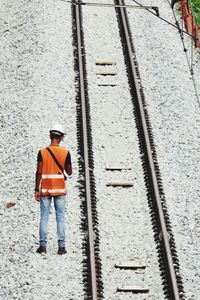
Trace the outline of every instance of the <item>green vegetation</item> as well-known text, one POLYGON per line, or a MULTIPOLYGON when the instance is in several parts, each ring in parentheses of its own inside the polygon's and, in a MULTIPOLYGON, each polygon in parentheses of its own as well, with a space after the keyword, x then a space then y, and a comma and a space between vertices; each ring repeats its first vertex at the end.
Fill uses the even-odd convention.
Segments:
POLYGON ((200 0, 191 0, 189 1, 191 8, 192 12, 195 19, 196 25, 200 25, 200 0))

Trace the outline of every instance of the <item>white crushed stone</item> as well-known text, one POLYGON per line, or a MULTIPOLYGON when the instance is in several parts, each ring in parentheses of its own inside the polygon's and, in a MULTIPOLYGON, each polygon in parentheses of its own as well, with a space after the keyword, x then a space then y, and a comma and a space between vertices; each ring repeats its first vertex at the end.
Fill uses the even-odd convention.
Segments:
POLYGON ((0 137, 1 169, 1 191, 0 212, 1 216, 0 237, 0 299, 70 299, 83 299, 82 270, 82 258, 80 224, 80 204, 77 186, 78 175, 76 129, 76 111, 73 60, 71 7, 60 1, 36 1, 21 1, 1 2, 0 22, 1 26, 1 48, 0 55, 1 67, 0 76, 1 86, 0 119, 1 133, 0 137), (70 148, 74 169, 74 173, 69 181, 67 213, 69 228, 69 237, 68 254, 64 256, 57 256, 57 245, 55 215, 53 207, 49 221, 49 239, 47 255, 41 256, 35 253, 38 246, 39 206, 34 199, 34 181, 37 153, 40 148, 49 144, 49 128, 55 121, 63 123, 66 127, 67 135, 63 144, 70 148), (15 201, 16 205, 8 210, 5 204, 10 201, 15 201))
MULTIPOLYGON (((83 299, 81 237, 80 228, 80 204, 78 193, 78 179, 75 100, 76 90, 74 82, 71 12, 70 5, 62 1, 14 0, 8 3, 1 1, 0 22, 1 33, 0 42, 0 80, 1 84, 0 119, 1 132, 0 136, 1 172, 0 215, 1 219, 0 234, 0 299, 83 299), (39 148, 48 144, 48 129, 55 118, 66 125, 68 134, 64 143, 71 151, 74 168, 74 173, 69 182, 68 210, 69 238, 70 242, 67 255, 62 257, 57 255, 54 211, 50 214, 48 254, 44 256, 34 254, 38 243, 39 208, 33 197, 34 180, 37 152, 39 148), (11 200, 17 204, 8 210, 5 204, 11 200)), ((114 9, 107 8, 83 7, 83 23, 90 27, 85 33, 89 90, 93 138, 96 186, 97 190, 101 254, 105 299, 125 300, 132 299, 164 299, 159 274, 151 225, 144 184, 131 103, 114 9), (104 68, 95 66, 96 61, 109 59, 117 62, 116 66, 105 68, 108 70, 117 70, 117 76, 110 78, 110 83, 118 83, 117 87, 98 87, 97 83, 107 83, 108 79, 96 76, 95 72, 104 68), (140 259, 146 261, 147 267, 145 271, 131 271, 115 269, 113 264, 130 259, 140 259), (150 288, 148 296, 117 293, 115 288, 123 284, 143 284, 150 288), (134 187, 129 189, 106 187, 106 181, 120 179, 134 180, 134 187), (131 166, 131 170, 119 172, 105 172, 105 166, 113 164, 131 166)), ((199 164, 199 110, 179 36, 175 30, 148 13, 143 11, 130 9, 129 14, 142 81, 158 154, 158 159, 178 252, 187 300, 196 300, 199 296, 199 202, 198 174, 199 164)), ((173 22, 173 17, 167 1, 157 0, 160 14, 173 22)), ((194 69, 196 78, 199 70, 199 63, 195 61, 194 69)), ((142 4, 155 5, 154 1, 147 0, 142 4)), ((200 90, 200 83, 197 79, 198 90, 200 90)), ((188 50, 191 44, 187 39, 188 50)))

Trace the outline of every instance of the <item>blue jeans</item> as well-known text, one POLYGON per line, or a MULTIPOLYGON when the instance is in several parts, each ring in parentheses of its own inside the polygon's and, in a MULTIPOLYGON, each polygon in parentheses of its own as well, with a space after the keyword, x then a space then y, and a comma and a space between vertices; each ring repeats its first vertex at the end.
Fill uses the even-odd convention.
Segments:
POLYGON ((57 229, 58 247, 65 247, 65 212, 66 196, 42 196, 40 200, 40 224, 39 235, 40 239, 39 241, 41 246, 46 246, 47 242, 47 230, 48 222, 50 207, 52 199, 53 197, 55 210, 56 215, 57 229))

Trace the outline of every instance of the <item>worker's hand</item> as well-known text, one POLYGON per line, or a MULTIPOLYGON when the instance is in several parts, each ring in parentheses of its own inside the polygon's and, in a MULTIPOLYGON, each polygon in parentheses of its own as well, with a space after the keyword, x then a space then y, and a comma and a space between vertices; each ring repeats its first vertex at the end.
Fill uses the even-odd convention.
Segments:
POLYGON ((40 192, 35 192, 35 200, 39 202, 40 202, 41 195, 40 192))

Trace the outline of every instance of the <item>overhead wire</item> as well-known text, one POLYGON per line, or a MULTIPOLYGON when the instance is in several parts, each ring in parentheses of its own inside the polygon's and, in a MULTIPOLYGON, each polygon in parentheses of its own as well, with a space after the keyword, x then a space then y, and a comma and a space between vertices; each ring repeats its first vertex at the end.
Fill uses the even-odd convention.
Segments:
MULTIPOLYGON (((196 40, 200 40, 198 38, 189 33, 184 30, 183 29, 183 21, 182 24, 182 28, 180 28, 180 26, 175 14, 174 10, 172 7, 173 14, 175 21, 175 25, 169 21, 159 15, 157 15, 153 12, 147 8, 144 7, 145 10, 152 14, 166 23, 176 28, 178 31, 179 32, 183 47, 183 51, 185 52, 186 58, 190 73, 193 84, 194 89, 197 100, 200 109, 200 99, 196 83, 194 76, 193 63, 193 43, 191 47, 192 48, 191 55, 191 64, 190 62, 184 40, 184 34, 185 34, 191 37, 196 40)), ((142 7, 144 6, 136 0, 132 0, 133 2, 142 7)), ((169 0, 167 0, 170 6, 171 8, 171 4, 169 0)), ((192 41, 191 42, 192 44, 192 41)))
MULTIPOLYGON (((180 30, 180 26, 175 14, 174 9, 172 9, 173 14, 175 21, 176 24, 179 32, 183 47, 183 51, 185 52, 186 58, 186 59, 191 73, 191 66, 188 54, 187 53, 188 50, 187 49, 184 42, 184 37, 182 33, 183 28, 184 24, 183 26, 183 20, 182 18, 181 27, 182 27, 180 30)), ((170 1, 168 0, 167 1, 171 7, 170 1)))
POLYGON ((197 40, 199 39, 195 36, 194 36, 186 31, 182 29, 181 29, 176 25, 172 23, 166 19, 162 17, 158 14, 154 13, 154 12, 147 8, 136 0, 131 0, 135 3, 141 7, 143 7, 143 9, 147 11, 163 21, 169 25, 177 29, 177 30, 181 30, 182 32, 183 33, 191 37, 196 40, 197 40))
MULTIPOLYGON (((200 99, 197 87, 196 82, 194 75, 194 68, 193 70, 194 62, 194 48, 192 38, 191 41, 191 61, 190 63, 189 57, 187 53, 187 49, 186 48, 183 34, 180 33, 180 31, 179 31, 181 40, 182 42, 183 47, 185 54, 189 69, 191 76, 195 93, 199 107, 200 109, 200 99)), ((174 11, 174 9, 172 9, 173 13, 174 19, 178 27, 180 27, 176 15, 174 11)), ((169 0, 167 0, 170 6, 171 8, 171 4, 169 0)), ((183 26, 183 18, 182 20, 182 28, 183 26)))

